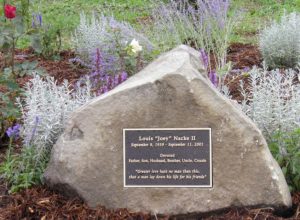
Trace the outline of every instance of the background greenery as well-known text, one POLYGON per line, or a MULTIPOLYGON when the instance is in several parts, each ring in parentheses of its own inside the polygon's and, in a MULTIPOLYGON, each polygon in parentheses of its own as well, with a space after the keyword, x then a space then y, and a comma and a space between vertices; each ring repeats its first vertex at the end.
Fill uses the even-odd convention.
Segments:
MULTIPOLYGON (((139 26, 139 21, 147 18, 152 8, 158 0, 110 0, 112 1, 100 0, 32 0, 32 12, 41 12, 43 16, 43 21, 59 28, 63 31, 62 36, 64 44, 63 43, 63 48, 71 47, 69 43, 70 35, 79 22, 79 15, 81 11, 88 13, 94 11, 98 13, 113 13, 117 19, 124 20, 139 26)), ((278 20, 285 11, 288 13, 294 11, 300 12, 300 0, 232 0, 232 5, 241 15, 241 19, 234 31, 234 35, 230 38, 232 42, 251 43, 257 43, 257 35, 258 31, 274 19, 278 20)), ((19 43, 19 47, 27 47, 27 40, 24 39, 19 43)))

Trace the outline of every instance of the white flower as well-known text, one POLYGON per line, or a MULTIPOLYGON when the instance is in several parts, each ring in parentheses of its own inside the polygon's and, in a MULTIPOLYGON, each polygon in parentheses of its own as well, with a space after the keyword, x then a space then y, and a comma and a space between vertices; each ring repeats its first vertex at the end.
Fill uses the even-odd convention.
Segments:
POLYGON ((134 54, 135 53, 142 51, 142 46, 140 46, 138 41, 135 39, 133 39, 130 44, 131 48, 131 50, 134 54))

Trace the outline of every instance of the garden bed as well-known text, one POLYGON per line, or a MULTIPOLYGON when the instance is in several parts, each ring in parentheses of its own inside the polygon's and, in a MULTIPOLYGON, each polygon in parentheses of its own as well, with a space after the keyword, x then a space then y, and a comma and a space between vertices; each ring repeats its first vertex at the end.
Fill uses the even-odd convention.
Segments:
MULTIPOLYGON (((114 220, 129 219, 137 219, 141 220, 156 219, 155 217, 149 213, 134 213, 126 209, 112 210, 106 209, 105 207, 89 208, 84 202, 77 198, 73 198, 69 199, 45 187, 39 186, 41 187, 33 187, 27 190, 24 190, 19 193, 11 195, 3 194, 0 197, 0 219, 110 219, 114 220)), ((191 216, 194 218, 211 220, 224 219, 238 220, 241 219, 254 219, 258 220, 262 219, 267 220, 287 219, 292 220, 300 219, 300 193, 295 193, 293 196, 293 208, 284 212, 277 213, 271 208, 258 208, 254 209, 246 208, 231 208, 217 213, 213 213, 191 216)), ((185 216, 168 216, 158 215, 157 219, 184 219, 188 218, 185 216)), ((0 190, 5 189, 5 185, 3 182, 0 186, 0 190)))
MULTIPOLYGON (((8 194, 8 189, 6 183, 0 179, 0 219, 156 219, 151 213, 134 213, 125 209, 113 210, 106 209, 105 207, 99 207, 94 209, 90 208, 81 200, 77 198, 67 198, 60 194, 51 190, 44 186, 33 187, 15 194, 8 194)), ((59 83, 66 79, 72 83, 85 74, 87 70, 69 61, 76 55, 71 51, 64 51, 60 53, 60 60, 55 61, 43 59, 35 56, 31 50, 17 50, 16 55, 19 62, 38 60, 39 66, 45 68, 51 77, 52 75, 59 83)), ((277 213, 271 208, 232 208, 215 213, 210 213, 197 216, 197 218, 208 219, 282 219, 284 216, 287 219, 300 219, 300 192, 293 194, 293 208, 284 212, 277 213)), ((252 68, 252 66, 259 66, 261 62, 261 56, 257 47, 252 45, 238 44, 231 44, 228 50, 228 59, 232 62, 234 70, 240 70, 252 68)), ((239 80, 247 81, 247 76, 234 71, 229 74, 227 79, 229 88, 234 99, 240 101, 239 80)), ((5 159, 6 146, 0 146, 0 163, 5 159)), ((187 217, 173 216, 157 216, 158 219, 184 219, 187 217)), ((30 77, 25 78, 19 78, 18 82, 23 87, 30 77)), ((20 152, 20 147, 14 147, 15 154, 20 152)))
MULTIPOLYGON (((41 177, 48 162, 51 148, 63 131, 65 124, 72 112, 95 97, 107 92, 138 72, 162 53, 170 50, 180 44, 186 44, 200 51, 199 58, 208 72, 208 77, 213 86, 228 98, 248 116, 261 131, 267 142, 269 149, 281 168, 293 197, 293 207, 288 210, 277 211, 269 207, 231 207, 227 209, 199 215, 189 215, 193 219, 300 219, 300 147, 300 129, 299 125, 300 95, 299 51, 296 43, 300 32, 300 9, 297 3, 282 1, 256 1, 252 2, 237 0, 195 1, 183 2, 174 0, 166 1, 141 0, 131 1, 118 0, 111 3, 107 1, 45 1, 41 2, 17 0, 13 1, 3 0, 3 14, 0 10, 0 142, 0 219, 172 219, 187 219, 187 216, 165 216, 152 213, 134 213, 127 209, 110 210, 105 207, 90 208, 80 198, 68 198, 41 184, 41 177), (78 14, 78 4, 83 11, 78 14), (31 80, 31 87, 24 86, 31 80)), ((272 198, 264 203, 272 204, 272 198)))

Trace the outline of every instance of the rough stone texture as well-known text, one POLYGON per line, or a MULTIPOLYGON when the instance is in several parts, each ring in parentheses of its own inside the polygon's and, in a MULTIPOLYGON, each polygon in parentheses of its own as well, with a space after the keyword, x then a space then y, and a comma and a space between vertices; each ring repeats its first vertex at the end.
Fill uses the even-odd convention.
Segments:
POLYGON ((215 89, 208 80, 204 69, 199 60, 200 56, 197 51, 186 46, 181 46, 161 56, 143 70, 115 89, 99 97, 76 111, 66 126, 65 131, 52 150, 51 160, 44 176, 47 184, 71 195, 77 194, 85 200, 90 206, 103 205, 109 208, 128 208, 134 211, 151 211, 157 213, 179 214, 197 212, 205 212, 225 208, 231 206, 251 206, 266 205, 275 207, 290 206, 291 202, 290 194, 284 177, 278 165, 272 157, 261 133, 253 123, 235 106, 215 89), (122 128, 191 128, 212 127, 213 169, 213 188, 209 189, 193 188, 123 188, 123 165, 122 128))

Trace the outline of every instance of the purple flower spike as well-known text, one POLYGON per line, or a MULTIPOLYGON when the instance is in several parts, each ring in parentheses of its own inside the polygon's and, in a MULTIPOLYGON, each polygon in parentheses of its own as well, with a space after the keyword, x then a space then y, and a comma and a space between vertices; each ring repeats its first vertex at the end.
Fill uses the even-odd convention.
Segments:
POLYGON ((42 17, 41 13, 36 13, 38 14, 33 13, 32 16, 32 28, 35 28, 33 29, 40 27, 42 27, 42 17))
POLYGON ((19 135, 20 130, 21 126, 20 124, 18 124, 14 125, 14 126, 7 129, 6 133, 9 138, 16 137, 20 136, 19 135))
POLYGON ((120 75, 115 75, 114 78, 114 85, 118 85, 120 82, 120 75))
POLYGON ((124 82, 126 79, 127 81, 128 75, 124 70, 121 74, 121 82, 124 82))
POLYGON ((243 70, 243 72, 249 72, 250 71, 250 67, 244 67, 243 70))
POLYGON ((209 68, 208 67, 208 63, 209 65, 208 60, 208 56, 204 49, 200 49, 201 57, 201 59, 204 65, 205 69, 209 68))
POLYGON ((103 86, 102 90, 103 88, 103 93, 105 93, 109 91, 108 87, 106 86, 107 85, 103 86))
POLYGON ((210 73, 209 71, 209 78, 213 85, 216 87, 218 86, 218 82, 217 75, 215 71, 211 71, 210 73))
POLYGON ((96 48, 94 53, 93 56, 93 61, 91 67, 92 71, 89 73, 90 81, 91 79, 93 90, 94 88, 98 96, 105 93, 111 90, 121 83, 126 80, 128 76, 126 72, 122 72, 117 74, 115 74, 116 70, 113 69, 113 68, 118 60, 116 58, 105 53, 98 48, 96 48))
POLYGON ((37 19, 38 21, 40 26, 42 26, 42 15, 40 13, 37 15, 37 19))

